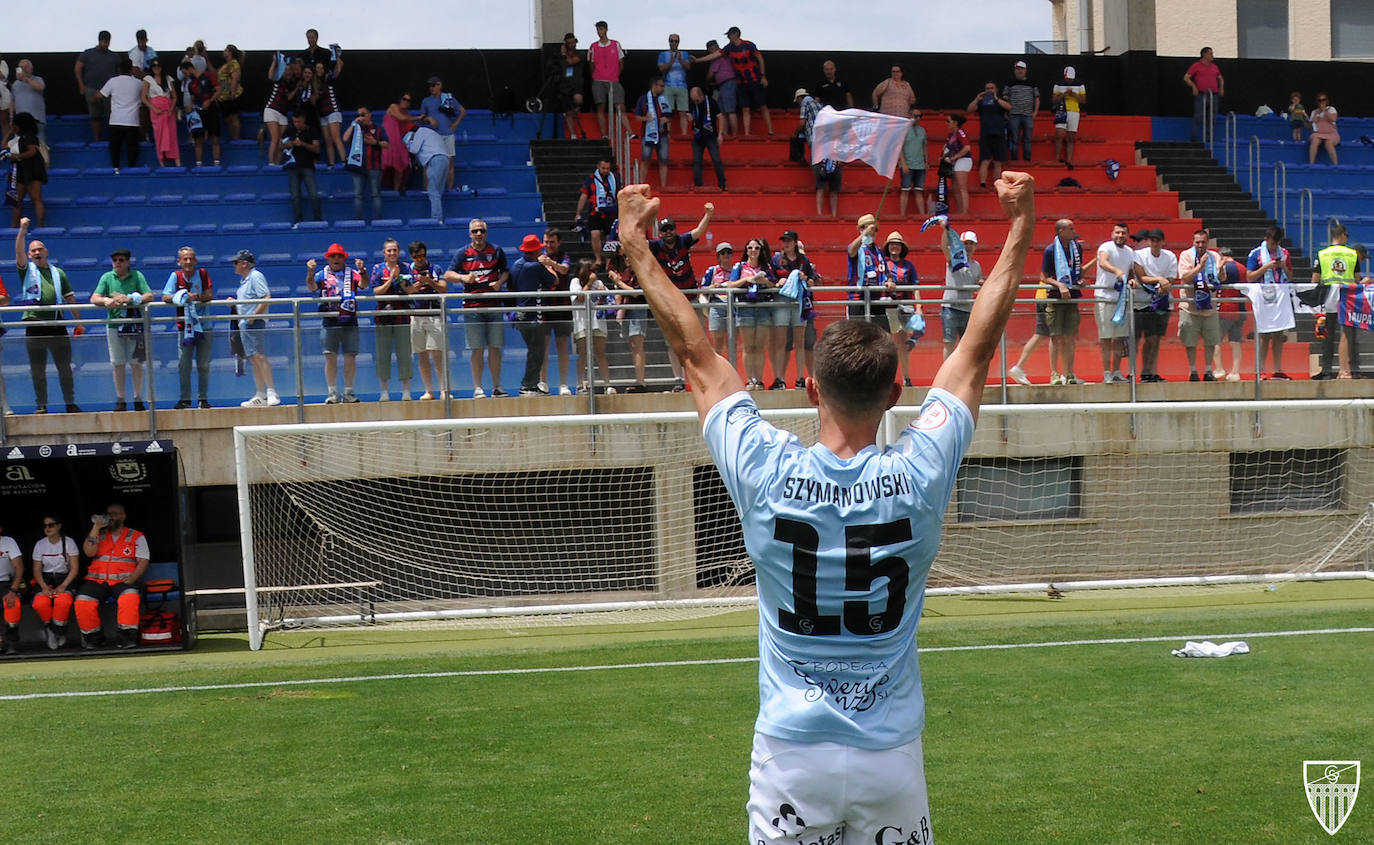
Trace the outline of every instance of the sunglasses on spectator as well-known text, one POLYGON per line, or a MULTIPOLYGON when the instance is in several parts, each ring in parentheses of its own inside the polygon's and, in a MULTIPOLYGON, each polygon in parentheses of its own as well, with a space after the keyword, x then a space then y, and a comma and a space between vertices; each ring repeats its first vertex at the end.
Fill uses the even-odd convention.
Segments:
POLYGON ((488 231, 484 228, 478 229, 469 229, 470 234, 484 234, 488 231))
POLYGON ((400 102, 411 102, 411 97, 407 96, 401 98, 400 102))
POLYGON ((130 261, 130 259, 126 257, 116 257, 111 260, 117 263, 126 263, 130 261))
POLYGON ((43 523, 43 527, 57 527, 61 523, 48 521, 43 523))

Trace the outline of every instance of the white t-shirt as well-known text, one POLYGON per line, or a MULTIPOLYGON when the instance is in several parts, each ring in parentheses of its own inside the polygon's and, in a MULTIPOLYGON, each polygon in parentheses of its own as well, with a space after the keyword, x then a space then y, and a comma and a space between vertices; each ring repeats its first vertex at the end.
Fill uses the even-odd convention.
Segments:
POLYGON ((1236 287, 1251 301, 1256 323, 1256 332, 1267 333, 1291 330, 1295 327, 1294 310, 1292 296, 1293 285, 1287 283, 1245 283, 1236 287))
POLYGON ((78 549, 74 539, 69 536, 63 536, 61 546, 45 537, 36 542, 33 550, 32 559, 40 562, 41 571, 51 573, 64 573, 68 571, 70 558, 78 554, 78 549))
MULTIPOLYGON (((1167 249, 1161 249, 1159 256, 1154 256, 1148 246, 1135 251, 1135 263, 1141 266, 1144 275, 1165 278, 1172 284, 1178 281, 1178 264, 1176 255, 1167 249)), ((1153 298, 1152 294, 1141 288, 1135 288, 1132 307, 1138 309, 1149 306, 1153 298)))
POLYGON ((110 99, 110 125, 140 127, 140 110, 143 82, 135 77, 127 75, 114 76, 104 84, 100 93, 110 99))
MULTIPOLYGON (((575 335, 583 335, 587 330, 587 321, 585 301, 581 296, 573 299, 575 308, 572 313, 575 335)), ((593 297, 593 310, 592 327, 593 331, 606 331, 606 320, 596 315, 600 309, 600 304, 596 301, 600 297, 593 297)), ((573 277, 570 282, 569 287, 570 292, 578 292, 584 290, 584 285, 580 279, 573 277)), ((605 290, 604 284, 598 280, 588 289, 597 290, 605 290)))
POLYGON ((17 567, 17 572, 22 576, 23 569, 22 562, 22 555, 17 544, 11 537, 0 535, 0 556, 4 556, 0 563, 0 580, 13 580, 16 574, 16 566, 14 562, 17 558, 20 562, 17 567))
MULTIPOLYGON (((1110 240, 1098 246, 1098 256, 1106 251, 1108 261, 1129 278, 1132 267, 1136 260, 1136 251, 1126 245, 1118 246, 1110 240)), ((1096 272, 1096 283, 1098 287, 1095 291, 1095 298, 1115 302, 1118 298, 1118 294, 1114 289, 1117 280, 1115 275, 1103 267, 1099 256, 1096 272)))

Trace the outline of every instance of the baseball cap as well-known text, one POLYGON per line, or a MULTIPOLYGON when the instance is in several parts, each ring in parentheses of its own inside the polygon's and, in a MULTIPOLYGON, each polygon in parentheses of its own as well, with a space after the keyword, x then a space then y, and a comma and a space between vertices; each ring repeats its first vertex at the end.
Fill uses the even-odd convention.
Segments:
POLYGON ((110 253, 111 259, 122 257, 126 259, 131 258, 131 251, 127 248, 117 248, 110 253))
POLYGON ((1076 72, 1075 68, 1071 66, 1064 67, 1064 77, 1071 80, 1076 78, 1076 72))
POLYGON ((972 230, 967 230, 960 235, 961 241, 967 242, 978 243, 978 238, 976 232, 972 230))
POLYGON ((794 100, 804 97, 809 95, 808 89, 803 88, 798 88, 794 93, 794 100))
POLYGON ((246 261, 251 264, 255 264, 255 256, 249 249, 241 249, 231 258, 231 262, 246 261))
POLYGON ((718 48, 719 46, 718 41, 714 39, 710 39, 706 44, 706 48, 718 48))
POLYGON ((348 254, 344 248, 338 243, 334 243, 329 246, 325 252, 326 257, 334 255, 341 255, 347 259, 348 254))
POLYGON ((1143 241, 1149 238, 1150 230, 1146 229, 1142 229, 1130 235, 1130 239, 1136 241, 1143 241))
POLYGON ((742 32, 738 26, 732 26, 725 33, 727 36, 740 34, 742 32))
POLYGON ((540 240, 538 236, 534 234, 525 235, 520 245, 520 252, 532 252, 540 250, 544 248, 544 244, 540 240))
POLYGON ((1164 240, 1165 236, 1162 230, 1158 228, 1153 228, 1149 230, 1147 237, 1150 239, 1157 239, 1164 240))
POLYGON ((781 240, 791 240, 796 241, 799 239, 798 234, 795 230, 790 230, 790 229, 783 232, 780 237, 781 240))
POLYGON ((676 231, 676 226, 675 221, 671 218, 666 217, 658 220, 658 226, 660 230, 668 229, 669 230, 676 231))
POLYGON ((1014 66, 1016 68, 1020 68, 1024 69, 1028 67, 1025 61, 1017 61, 1014 66))
POLYGON ((717 245, 715 249, 716 253, 718 254, 723 251, 729 251, 733 253, 733 247, 728 241, 724 241, 717 245))

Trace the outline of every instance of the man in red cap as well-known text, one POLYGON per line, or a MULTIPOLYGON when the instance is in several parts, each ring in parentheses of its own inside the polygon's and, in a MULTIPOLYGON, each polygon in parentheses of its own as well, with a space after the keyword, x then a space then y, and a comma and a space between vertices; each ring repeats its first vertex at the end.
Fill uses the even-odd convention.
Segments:
POLYGON ((320 334, 325 360, 325 379, 328 392, 326 404, 359 402, 353 387, 356 371, 356 358, 359 346, 358 305, 356 298, 363 284, 360 271, 345 266, 349 255, 339 243, 329 245, 325 254, 326 266, 317 269, 317 261, 312 258, 307 263, 306 289, 321 298, 337 298, 338 302, 321 302, 318 311, 327 315, 322 318, 320 334), (342 371, 343 393, 341 398, 337 388, 340 380, 338 355, 343 354, 342 371))
POLYGON ((539 388, 540 376, 547 350, 547 333, 544 329, 542 314, 533 309, 547 303, 540 297, 526 295, 533 292, 553 290, 555 279, 551 267, 552 259, 542 253, 544 246, 537 235, 529 234, 524 237, 520 246, 521 255, 511 266, 509 288, 522 295, 515 299, 516 313, 515 325, 527 348, 526 361, 519 392, 521 396, 547 394, 547 389, 539 388))

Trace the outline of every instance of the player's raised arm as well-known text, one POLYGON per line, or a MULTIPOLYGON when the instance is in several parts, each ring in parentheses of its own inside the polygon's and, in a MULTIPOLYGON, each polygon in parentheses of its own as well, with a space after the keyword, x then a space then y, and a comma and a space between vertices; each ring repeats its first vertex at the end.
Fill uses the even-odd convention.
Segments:
POLYGON ((649 185, 628 185, 618 193, 621 247, 640 284, 655 319, 659 325, 669 346, 683 364, 698 412, 703 421, 708 411, 720 400, 744 387, 737 370, 725 359, 716 354, 698 316, 683 293, 673 285, 649 249, 646 233, 656 219, 660 200, 650 196, 649 185))
POLYGON ((1011 223, 1001 254, 978 294, 964 335, 937 373, 932 386, 949 391, 963 401, 976 420, 988 369, 995 354, 1018 293, 1034 221, 1034 181, 1029 174, 1005 170, 995 184, 999 197, 1011 223))

